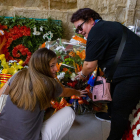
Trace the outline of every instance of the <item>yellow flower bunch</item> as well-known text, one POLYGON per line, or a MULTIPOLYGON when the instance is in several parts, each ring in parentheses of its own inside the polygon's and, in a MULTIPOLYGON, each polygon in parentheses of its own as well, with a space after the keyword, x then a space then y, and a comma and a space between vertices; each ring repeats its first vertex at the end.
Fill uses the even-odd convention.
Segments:
POLYGON ((22 69, 23 68, 22 63, 23 65, 23 61, 21 59, 18 63, 14 62, 9 64, 10 63, 6 62, 5 55, 3 54, 0 55, 1 65, 3 68, 1 73, 4 74, 11 74, 12 75, 16 73, 17 71, 22 69))
MULTIPOLYGON (((3 77, 6 77, 4 76, 8 74, 9 75, 14 75, 15 73, 23 68, 22 63, 23 65, 23 61, 21 59, 18 63, 14 61, 13 60, 10 64, 10 62, 6 62, 5 56, 6 55, 2 54, 0 56, 0 63, 1 61, 0 65, 1 63, 0 67, 1 65, 0 76, 0 88, 4 85, 5 81, 5 79, 3 83, 3 77)), ((7 78, 6 78, 7 80, 9 79, 7 78)))

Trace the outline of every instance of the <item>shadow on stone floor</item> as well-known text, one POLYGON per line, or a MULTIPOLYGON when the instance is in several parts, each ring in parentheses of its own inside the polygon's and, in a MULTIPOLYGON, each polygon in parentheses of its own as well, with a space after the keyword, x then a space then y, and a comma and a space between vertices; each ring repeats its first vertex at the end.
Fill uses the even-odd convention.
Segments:
POLYGON ((74 123, 71 128, 70 130, 65 136, 62 140, 106 140, 109 134, 110 128, 110 123, 106 122, 103 122, 96 119, 93 113, 86 113, 88 114, 80 115, 76 115, 76 117, 74 123))

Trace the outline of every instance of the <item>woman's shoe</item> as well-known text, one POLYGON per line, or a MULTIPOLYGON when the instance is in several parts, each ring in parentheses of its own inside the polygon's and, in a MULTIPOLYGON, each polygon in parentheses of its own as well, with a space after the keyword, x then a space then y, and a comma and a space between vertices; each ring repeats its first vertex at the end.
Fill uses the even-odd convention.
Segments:
POLYGON ((109 113, 101 112, 97 112, 95 115, 96 118, 101 121, 111 122, 111 117, 107 114, 109 113))

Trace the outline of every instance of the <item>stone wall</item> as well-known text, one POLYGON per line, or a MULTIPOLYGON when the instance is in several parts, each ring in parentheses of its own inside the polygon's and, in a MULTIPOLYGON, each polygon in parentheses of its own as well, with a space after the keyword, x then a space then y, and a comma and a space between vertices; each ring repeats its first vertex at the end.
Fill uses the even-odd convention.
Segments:
POLYGON ((91 8, 98 12, 103 18, 104 20, 117 21, 122 22, 120 23, 125 23, 125 25, 134 25, 136 19, 140 18, 140 0, 0 0, 0 16, 15 16, 15 15, 28 17, 29 18, 42 18, 46 19, 50 16, 54 19, 58 20, 62 20, 64 31, 65 37, 63 38, 70 39, 73 34, 74 34, 73 30, 73 26, 70 22, 71 15, 77 10, 77 9, 86 7, 91 8))

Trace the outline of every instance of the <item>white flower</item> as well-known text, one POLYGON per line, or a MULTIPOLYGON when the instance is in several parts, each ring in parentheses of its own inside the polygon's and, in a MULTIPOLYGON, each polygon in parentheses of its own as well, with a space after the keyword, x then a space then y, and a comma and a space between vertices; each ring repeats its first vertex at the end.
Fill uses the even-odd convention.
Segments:
POLYGON ((134 118, 132 114, 130 114, 129 117, 129 121, 132 122, 134 118))
POLYGON ((38 31, 37 32, 35 25, 33 29, 34 30, 33 35, 40 35, 42 33, 38 31))
POLYGON ((70 77, 72 81, 74 81, 76 76, 75 72, 74 74, 73 72, 70 77))
POLYGON ((2 73, 2 69, 0 69, 0 73, 2 73))
POLYGON ((50 36, 51 39, 53 37, 53 33, 50 31, 48 33, 50 36))
POLYGON ((43 39, 47 38, 48 33, 47 33, 43 35, 43 39))
POLYGON ((138 110, 140 107, 140 100, 138 105, 137 103, 136 109, 134 109, 132 110, 132 114, 129 115, 129 121, 131 122, 130 126, 132 131, 133 136, 133 140, 140 140, 140 133, 138 136, 137 133, 139 129, 140 131, 140 124, 137 125, 136 128, 137 129, 132 130, 132 128, 138 121, 139 123, 140 118, 140 112, 138 112, 138 110), (137 116, 134 117, 134 115, 137 111, 137 116))
POLYGON ((24 68, 28 68, 27 64, 26 66, 25 64, 24 68))
POLYGON ((134 117, 134 113, 135 114, 137 110, 135 109, 132 110, 132 114, 134 117))
POLYGON ((64 78, 65 74, 65 72, 61 72, 58 76, 57 74, 57 78, 60 80, 64 78))
POLYGON ((76 39, 71 39, 70 42, 71 44, 76 45, 80 44, 80 41, 74 40, 76 39))
POLYGON ((60 52, 65 51, 65 50, 64 46, 59 46, 54 50, 56 50, 60 52))
POLYGON ((16 60, 9 60, 9 64, 10 63, 18 62, 16 60))
POLYGON ((135 127, 137 128, 132 131, 134 132, 132 132, 134 137, 132 138, 135 140, 140 140, 140 133, 138 137, 137 132, 139 129, 140 131, 140 124, 139 124, 135 127))
POLYGON ((41 26, 40 29, 40 31, 43 31, 43 26, 41 26))
POLYGON ((33 31, 33 35, 38 35, 42 34, 38 31, 34 32, 33 31))
POLYGON ((132 129, 133 125, 135 125, 140 118, 140 112, 139 112, 136 117, 135 117, 131 123, 131 127, 132 129))
POLYGON ((47 38, 49 42, 50 40, 51 42, 51 40, 53 36, 53 32, 52 34, 50 30, 49 32, 43 35, 43 39, 47 38))

